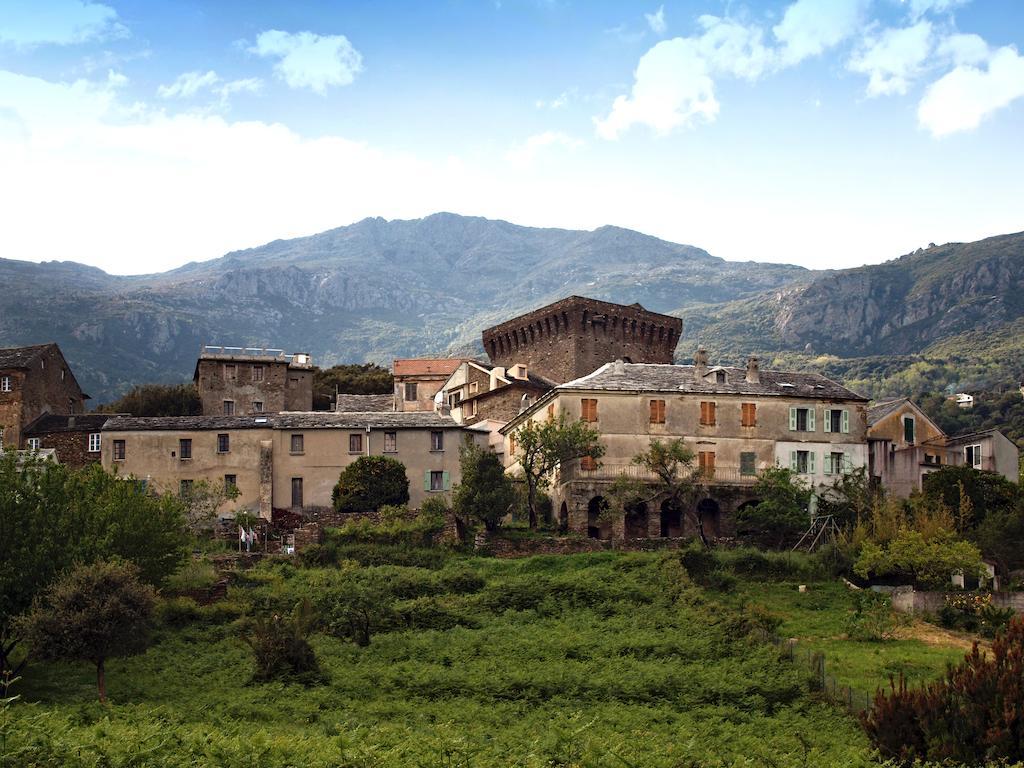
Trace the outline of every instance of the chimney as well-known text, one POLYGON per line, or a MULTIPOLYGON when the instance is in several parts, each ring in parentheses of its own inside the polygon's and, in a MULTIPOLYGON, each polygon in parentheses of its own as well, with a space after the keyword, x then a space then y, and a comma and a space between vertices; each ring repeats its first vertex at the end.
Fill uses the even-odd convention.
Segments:
POLYGON ((748 383, 753 384, 760 384, 759 363, 759 359, 755 356, 748 357, 745 381, 748 383))
POLYGON ((694 357, 695 373, 695 378, 699 380, 703 378, 707 374, 708 366, 708 357, 707 352, 704 347, 700 346, 697 350, 694 357))
POLYGON ((625 362, 620 358, 614 361, 612 369, 614 373, 619 374, 625 374, 625 362))

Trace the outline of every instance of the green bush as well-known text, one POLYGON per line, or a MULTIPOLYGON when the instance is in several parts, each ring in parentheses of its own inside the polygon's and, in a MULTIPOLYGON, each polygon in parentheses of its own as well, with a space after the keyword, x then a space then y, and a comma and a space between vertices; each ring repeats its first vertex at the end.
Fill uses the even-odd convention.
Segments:
POLYGON ((410 630, 434 630, 443 631, 458 626, 474 628, 479 626, 479 621, 466 611, 441 598, 431 596, 398 603, 394 608, 399 623, 410 630))
POLYGON ((219 580, 219 576, 212 564, 207 561, 193 559, 188 561, 175 573, 168 577, 164 592, 170 594, 183 594, 207 589, 211 587, 219 580))
POLYGON ((877 642, 891 639, 895 624, 892 612, 891 600, 887 594, 870 590, 861 590, 852 593, 854 612, 847 621, 846 631, 849 638, 856 640, 877 642))
POLYGON ((471 594, 481 591, 486 585, 486 580, 476 572, 467 566, 459 565, 443 570, 439 576, 441 585, 446 592, 461 595, 471 594))
POLYGON ((290 616, 275 615, 256 617, 250 622, 243 637, 252 650, 255 662, 254 681, 263 682, 282 680, 310 684, 323 680, 317 659, 308 639, 315 622, 312 606, 307 598, 296 604, 290 616))

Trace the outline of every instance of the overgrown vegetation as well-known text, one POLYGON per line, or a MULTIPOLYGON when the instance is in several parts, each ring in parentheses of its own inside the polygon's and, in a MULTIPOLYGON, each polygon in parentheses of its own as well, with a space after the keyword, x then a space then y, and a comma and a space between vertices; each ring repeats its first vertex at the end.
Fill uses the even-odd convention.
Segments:
POLYGON ((125 413, 139 417, 192 416, 201 414, 202 410, 199 396, 194 384, 190 382, 177 384, 144 384, 133 387, 129 392, 113 402, 99 406, 95 411, 103 413, 125 413))
POLYGON ((336 393, 357 394, 388 394, 392 392, 393 380, 391 372, 387 369, 372 363, 338 365, 325 369, 315 368, 313 379, 313 410, 330 410, 332 401, 336 393))

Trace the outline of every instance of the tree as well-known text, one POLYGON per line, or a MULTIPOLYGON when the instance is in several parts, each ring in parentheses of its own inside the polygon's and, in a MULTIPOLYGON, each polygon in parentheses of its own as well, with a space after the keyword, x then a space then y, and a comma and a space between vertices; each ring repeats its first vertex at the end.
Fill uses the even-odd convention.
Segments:
POLYGON ((386 505, 403 505, 409 501, 409 483, 404 465, 395 459, 379 456, 362 456, 343 470, 332 493, 332 502, 336 511, 345 513, 375 511, 386 505))
POLYGON ((873 487, 868 478, 866 468, 858 467, 851 472, 843 474, 819 496, 818 514, 823 515, 831 515, 840 526, 848 528, 870 515, 875 501, 881 494, 881 490, 873 487))
POLYGON ((812 489, 799 475, 788 468, 772 467, 764 470, 755 484, 754 492, 760 500, 757 504, 742 506, 736 512, 737 527, 741 532, 765 535, 774 541, 775 546, 781 547, 786 539, 807 529, 810 521, 808 509, 812 495, 812 489))
POLYGON ((1013 571, 1024 567, 1024 505, 1016 509, 991 511, 974 532, 974 537, 985 556, 995 559, 1002 574, 1008 574, 1013 571))
POLYGON ((939 588, 949 584, 951 575, 956 571, 979 574, 982 563, 980 552, 974 544, 958 539, 953 531, 949 530, 928 536, 909 527, 902 527, 894 539, 885 544, 865 541, 854 564, 854 572, 863 578, 875 577, 894 578, 927 588, 939 588))
POLYGON ((278 679, 290 680, 294 679, 310 682, 319 677, 319 665, 308 639, 317 621, 309 598, 304 598, 295 605, 290 616, 273 615, 269 617, 256 617, 250 623, 244 639, 253 651, 257 668, 252 679, 262 682, 278 679))
POLYGON ((187 526, 191 533, 197 535, 211 529, 219 509, 227 502, 236 499, 241 494, 236 486, 228 486, 222 483, 212 483, 206 480, 200 480, 193 483, 187 494, 182 497, 182 502, 187 526))
POLYGON ((110 413, 128 413, 136 417, 167 416, 183 416, 202 415, 202 404, 194 383, 181 383, 179 384, 148 384, 138 385, 117 400, 97 408, 97 412, 110 413))
POLYGON ((129 656, 143 652, 148 644, 150 626, 155 600, 155 591, 140 580, 138 567, 129 563, 109 562, 77 567, 54 583, 34 602, 32 610, 23 620, 22 625, 33 654, 47 660, 89 661, 96 665, 98 695, 101 702, 106 702, 105 662, 108 658, 129 656))
POLYGON ((453 509, 460 519, 481 521, 488 532, 496 530, 514 502, 516 497, 512 481, 506 473, 497 454, 477 446, 468 440, 460 449, 460 467, 462 480, 453 492, 453 509))
POLYGON ((997 473, 980 471, 968 466, 945 466, 935 471, 926 474, 923 480, 923 494, 934 502, 940 500, 961 517, 960 506, 962 499, 969 499, 972 513, 971 518, 968 522, 971 527, 980 524, 991 511, 1014 509, 1023 500, 1020 488, 997 473))
POLYGON ((333 399, 336 393, 358 394, 390 394, 393 390, 393 376, 389 370, 372 363, 339 365, 324 369, 314 368, 313 385, 313 410, 329 410, 333 399))
POLYGON ((600 459, 606 451, 599 441, 600 433, 583 421, 569 420, 563 412, 556 418, 550 417, 543 421, 528 421, 513 433, 515 441, 515 455, 526 484, 530 527, 535 529, 538 525, 538 493, 549 486, 551 474, 561 463, 585 457, 600 459))
POLYGON ((632 458, 631 463, 653 475, 654 481, 642 481, 623 474, 618 477, 607 493, 608 509, 618 513, 626 512, 630 507, 639 503, 649 504, 658 498, 683 512, 691 518, 704 546, 709 546, 703 527, 703 517, 693 509, 693 502, 702 477, 700 469, 694 465, 694 454, 685 444, 684 439, 675 439, 665 443, 655 437, 646 449, 632 458))

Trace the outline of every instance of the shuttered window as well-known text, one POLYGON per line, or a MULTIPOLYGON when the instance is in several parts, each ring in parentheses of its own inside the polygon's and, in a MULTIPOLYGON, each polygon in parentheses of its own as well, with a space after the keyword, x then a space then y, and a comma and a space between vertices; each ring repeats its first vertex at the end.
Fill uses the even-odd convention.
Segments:
POLYGON ((447 491, 450 487, 450 476, 448 471, 435 471, 427 470, 424 475, 424 491, 447 491))
POLYGON ((741 426, 746 427, 752 427, 756 426, 756 404, 752 403, 741 403, 741 426))
POLYGON ((707 477, 713 477, 715 472, 715 459, 716 455, 714 451, 700 451, 698 454, 699 467, 701 474, 707 477))
POLYGON ((597 462, 593 457, 589 456, 583 456, 580 461, 580 466, 581 470, 588 471, 592 471, 596 470, 597 466, 597 462))
POLYGON ((361 453, 363 450, 363 435, 360 433, 351 433, 349 436, 349 453, 361 453))
POLYGON ((740 474, 743 476, 752 476, 756 474, 756 454, 753 452, 741 452, 740 457, 740 474))
POLYGON ((597 404, 597 400, 592 398, 581 398, 581 420, 589 422, 598 422, 597 404))
POLYGON ((811 432, 815 431, 815 412, 814 408, 791 407, 789 413, 789 426, 791 431, 807 431, 811 432))
POLYGON ((716 423, 716 403, 711 401, 702 401, 700 404, 701 411, 700 418, 700 424, 706 426, 714 426, 716 423))
POLYGON ((665 419, 666 404, 665 400, 650 400, 650 423, 655 424, 665 424, 665 419))

